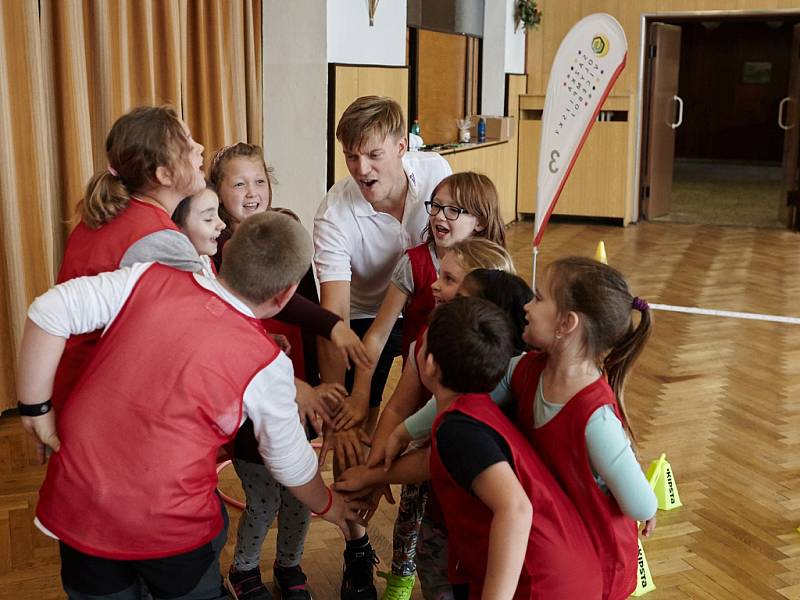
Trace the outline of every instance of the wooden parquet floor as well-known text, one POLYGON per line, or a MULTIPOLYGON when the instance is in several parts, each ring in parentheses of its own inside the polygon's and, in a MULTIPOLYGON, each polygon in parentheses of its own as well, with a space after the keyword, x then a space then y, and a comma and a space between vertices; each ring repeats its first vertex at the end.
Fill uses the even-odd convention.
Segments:
MULTIPOLYGON (((648 595, 648 599, 800 599, 800 479, 800 326, 758 321, 657 312, 654 334, 628 387, 627 399, 643 466, 665 451, 672 466, 684 507, 660 513, 657 531, 644 545, 657 590, 648 595)), ((635 293, 651 302, 800 317, 800 236, 781 230, 644 223, 626 228, 564 224, 551 224, 539 257, 542 264, 567 254, 592 255, 598 241, 604 239, 611 264, 625 272, 635 293)), ((0 600, 47 600, 64 597, 59 585, 59 564, 56 545, 36 531, 30 521, 43 468, 34 465, 34 455, 15 417, 0 418, 0 600)), ((324 522, 313 522, 303 563, 317 600, 338 599, 343 544, 340 534, 324 522)), ((393 507, 384 505, 369 529, 385 569, 390 561, 393 507)), ((511 226, 509 244, 522 276, 530 279, 530 223, 511 226)), ((275 540, 272 532, 264 548, 263 573, 270 579, 275 540)), ((237 494, 235 476, 230 469, 223 473, 223 488, 237 494)), ((233 526, 222 564, 229 566, 235 533, 233 526)), ((233 525, 238 511, 230 510, 233 525)))

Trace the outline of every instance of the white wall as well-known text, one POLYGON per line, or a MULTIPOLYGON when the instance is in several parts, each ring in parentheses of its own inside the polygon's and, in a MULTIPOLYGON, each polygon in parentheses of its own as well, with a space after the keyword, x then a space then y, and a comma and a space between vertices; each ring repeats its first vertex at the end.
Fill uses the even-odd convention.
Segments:
POLYGON ((515 0, 506 0, 505 51, 505 73, 525 74, 525 47, 526 33, 523 25, 515 34, 515 0))
POLYGON ((315 212, 326 191, 327 143, 327 103, 328 85, 326 0, 264 0, 262 4, 263 26, 264 148, 267 162, 274 166, 279 183, 274 189, 273 205, 292 209, 296 212, 307 229, 311 230, 315 212))
POLYGON ((329 63, 338 63, 399 66, 405 65, 406 27, 407 2, 403 0, 384 0, 378 3, 374 18, 374 26, 369 27, 368 0, 328 0, 327 13, 328 46, 327 55, 329 63))
POLYGON ((514 0, 486 0, 484 10, 483 58, 481 110, 483 114, 502 115, 505 111, 505 73, 525 73, 525 31, 514 32, 514 0))

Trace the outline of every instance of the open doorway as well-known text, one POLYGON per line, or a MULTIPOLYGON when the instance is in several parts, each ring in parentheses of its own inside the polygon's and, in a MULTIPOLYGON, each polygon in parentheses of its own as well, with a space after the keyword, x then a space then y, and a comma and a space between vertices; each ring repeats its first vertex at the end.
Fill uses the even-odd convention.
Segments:
POLYGON ((640 206, 643 218, 673 222, 772 227, 796 226, 796 203, 798 184, 798 146, 800 142, 800 40, 800 13, 752 15, 653 15, 645 18, 646 37, 643 82, 640 206))

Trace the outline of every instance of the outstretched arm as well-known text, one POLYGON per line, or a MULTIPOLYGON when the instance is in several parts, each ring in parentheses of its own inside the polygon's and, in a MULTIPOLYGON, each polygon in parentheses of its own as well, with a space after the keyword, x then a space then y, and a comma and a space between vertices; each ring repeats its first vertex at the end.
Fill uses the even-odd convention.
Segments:
POLYGON ((369 412, 369 399, 371 383, 375 367, 400 313, 407 300, 407 295, 394 285, 390 284, 377 315, 364 337, 363 341, 371 364, 366 368, 360 365, 356 367, 353 389, 350 397, 345 402, 335 421, 336 430, 345 429, 362 424, 369 412))

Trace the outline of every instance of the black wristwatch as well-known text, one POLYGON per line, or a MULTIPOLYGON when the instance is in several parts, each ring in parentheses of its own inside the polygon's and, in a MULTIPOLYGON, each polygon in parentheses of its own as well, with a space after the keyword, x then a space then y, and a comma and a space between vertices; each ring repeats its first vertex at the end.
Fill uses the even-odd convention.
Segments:
POLYGON ((52 407, 51 400, 49 399, 44 402, 37 404, 25 404, 18 402, 18 408, 21 416, 32 417, 41 416, 51 411, 52 407))

